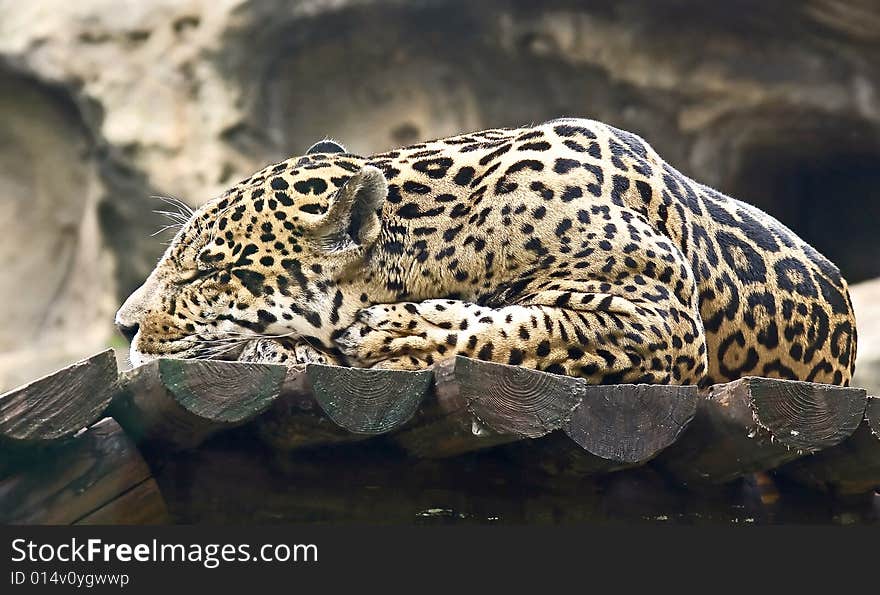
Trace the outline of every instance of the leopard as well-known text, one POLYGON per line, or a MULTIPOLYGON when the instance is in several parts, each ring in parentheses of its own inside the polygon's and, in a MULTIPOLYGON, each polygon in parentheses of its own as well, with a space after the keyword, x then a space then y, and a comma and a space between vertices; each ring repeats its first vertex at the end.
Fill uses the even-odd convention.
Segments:
POLYGON ((534 125, 471 132, 365 156, 349 152, 335 139, 320 140, 303 154, 265 167, 191 213, 143 285, 133 292, 116 314, 116 323, 131 342, 130 359, 136 366, 160 357, 254 361, 286 364, 319 363, 367 368, 422 370, 455 355, 581 378, 592 384, 642 383, 708 386, 752 375, 848 386, 854 370, 857 334, 847 283, 836 266, 773 216, 688 177, 667 162, 642 137, 590 118, 561 118, 534 125))

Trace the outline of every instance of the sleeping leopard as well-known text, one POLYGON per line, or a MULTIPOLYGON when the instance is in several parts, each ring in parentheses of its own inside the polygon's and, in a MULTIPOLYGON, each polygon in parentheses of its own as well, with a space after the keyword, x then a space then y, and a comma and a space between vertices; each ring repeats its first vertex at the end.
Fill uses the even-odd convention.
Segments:
POLYGON ((131 340, 131 360, 136 365, 158 357, 203 358, 286 363, 318 362, 372 368, 421 369, 456 355, 581 377, 592 383, 712 384, 750 375, 848 385, 853 374, 857 333, 846 283, 837 267, 772 216, 683 176, 636 135, 596 121, 568 118, 516 129, 494 129, 436 140, 365 157, 349 153, 333 140, 317 142, 306 154, 266 167, 192 213, 144 284, 129 297, 117 314, 116 323, 131 340))

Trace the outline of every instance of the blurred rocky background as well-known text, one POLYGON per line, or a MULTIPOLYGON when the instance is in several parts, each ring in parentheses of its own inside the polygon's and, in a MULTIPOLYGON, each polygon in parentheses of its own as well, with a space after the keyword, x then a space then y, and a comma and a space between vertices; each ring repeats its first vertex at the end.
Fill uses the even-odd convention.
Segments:
MULTIPOLYGON (((173 196, 197 206, 263 165, 301 152, 314 141, 329 135, 361 153, 484 127, 517 125, 565 115, 594 117, 645 136, 672 164, 695 178, 770 211, 836 262, 853 284, 880 276, 880 5, 879 0, 726 0, 466 1, 288 0, 0 0, 0 387, 15 385, 109 345, 124 348, 111 327, 114 308, 150 271, 169 237, 151 235, 165 223, 154 211, 164 207, 153 195, 173 196)), ((854 285, 860 337, 859 382, 880 392, 880 280, 854 285)))

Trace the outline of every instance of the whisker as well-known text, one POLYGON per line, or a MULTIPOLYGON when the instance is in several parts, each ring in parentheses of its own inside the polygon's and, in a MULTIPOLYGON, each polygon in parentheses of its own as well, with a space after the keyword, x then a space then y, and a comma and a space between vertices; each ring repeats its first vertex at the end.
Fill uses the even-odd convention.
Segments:
POLYGON ((187 223, 190 220, 191 216, 188 216, 182 213, 172 211, 162 210, 154 210, 153 212, 156 214, 162 215, 171 220, 178 223, 183 224, 187 223))
POLYGON ((161 227, 155 232, 150 236, 152 237, 156 236, 164 232, 171 230, 179 229, 181 226, 181 224, 174 223, 176 224, 167 224, 161 227))
POLYGON ((191 336, 182 338, 181 340, 199 344, 211 344, 222 345, 235 344, 250 341, 250 338, 240 338, 236 337, 222 338, 213 338, 215 339, 195 336, 191 336))
POLYGON ((177 208, 181 213, 190 216, 194 214, 195 210, 182 200, 175 197, 160 195, 151 195, 151 198, 157 199, 177 208))
POLYGON ((286 333, 276 334, 260 334, 251 332, 231 331, 220 331, 215 334, 221 336, 233 336, 250 338, 255 339, 266 339, 287 338, 296 334, 295 331, 290 331, 286 333))
POLYGON ((231 351, 236 348, 239 344, 234 344, 230 345, 212 346, 200 347, 196 347, 196 351, 192 355, 191 359, 209 359, 221 356, 231 351))

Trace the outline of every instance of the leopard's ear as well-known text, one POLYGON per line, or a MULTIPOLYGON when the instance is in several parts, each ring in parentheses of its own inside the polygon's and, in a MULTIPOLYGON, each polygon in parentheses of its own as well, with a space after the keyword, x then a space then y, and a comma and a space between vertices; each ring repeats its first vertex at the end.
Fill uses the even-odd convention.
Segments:
POLYGON ((347 152, 344 146, 330 139, 325 139, 315 143, 306 151, 306 155, 321 153, 345 153, 347 152))
POLYGON ((329 251, 338 251, 354 248, 368 247, 376 241, 380 232, 381 224, 380 212, 388 193, 388 184, 382 172, 374 166, 365 166, 347 180, 343 185, 331 198, 326 212, 314 225, 312 233, 322 247, 329 251))

